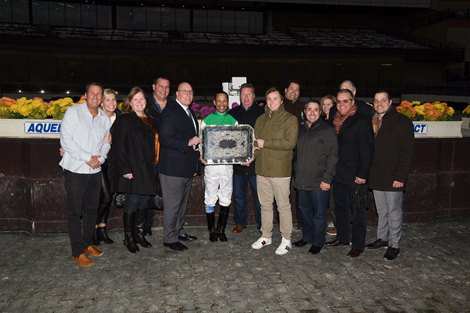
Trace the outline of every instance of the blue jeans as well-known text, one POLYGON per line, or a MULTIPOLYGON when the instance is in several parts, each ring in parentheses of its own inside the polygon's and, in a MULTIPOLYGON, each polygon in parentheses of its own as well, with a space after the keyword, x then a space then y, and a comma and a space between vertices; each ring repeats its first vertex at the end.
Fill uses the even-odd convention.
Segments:
POLYGON ((327 216, 328 198, 329 192, 320 190, 297 190, 298 198, 298 204, 302 217, 302 230, 303 240, 310 243, 315 246, 322 248, 325 242, 325 233, 327 225, 327 216))
POLYGON ((258 229, 259 229, 261 225, 261 221, 260 204, 257 193, 256 175, 238 175, 234 174, 233 177, 234 218, 235 224, 245 226, 247 225, 248 212, 247 193, 247 189, 248 185, 250 186, 254 201, 255 205, 255 219, 258 229))

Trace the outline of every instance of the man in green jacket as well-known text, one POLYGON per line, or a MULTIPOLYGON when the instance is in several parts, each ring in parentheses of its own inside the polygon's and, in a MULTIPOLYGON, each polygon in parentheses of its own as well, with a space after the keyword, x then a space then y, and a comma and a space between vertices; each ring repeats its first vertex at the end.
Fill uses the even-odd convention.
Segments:
POLYGON ((280 228, 282 239, 281 243, 276 250, 276 254, 281 255, 286 254, 291 248, 292 218, 291 207, 289 199, 290 189, 290 178, 292 170, 291 166, 293 154, 293 150, 297 143, 298 127, 298 122, 295 116, 286 111, 283 104, 283 98, 278 89, 273 87, 268 89, 265 95, 267 104, 265 108, 265 113, 258 118, 255 125, 255 134, 257 147, 256 160, 257 187, 261 208, 262 235, 257 241, 252 244, 252 249, 259 249, 272 243, 273 215, 273 201, 276 201, 279 213, 280 221, 280 228))

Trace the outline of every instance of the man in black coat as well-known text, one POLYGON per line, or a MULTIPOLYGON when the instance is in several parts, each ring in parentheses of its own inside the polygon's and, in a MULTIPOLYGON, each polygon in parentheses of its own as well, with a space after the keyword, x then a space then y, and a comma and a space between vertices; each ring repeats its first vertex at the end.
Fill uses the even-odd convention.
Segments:
MULTIPOLYGON (((147 99, 147 108, 146 106, 147 114, 150 116, 154 123, 157 130, 161 114, 169 102, 168 98, 170 91, 170 79, 160 76, 155 78, 152 87, 153 92, 152 96, 147 99)), ((155 180, 157 188, 157 193, 155 197, 151 202, 145 221, 144 230, 145 228, 145 234, 152 235, 152 229, 154 217, 156 210, 161 210, 163 209, 161 185, 157 169, 155 169, 155 180)))
POLYGON ((396 111, 392 104, 389 94, 385 91, 378 91, 374 97, 374 106, 376 113, 373 119, 373 123, 375 135, 375 142, 374 155, 369 177, 369 187, 373 189, 374 197, 378 215, 377 240, 367 245, 368 248, 373 249, 388 247, 384 257, 387 261, 395 259, 400 254, 399 243, 402 231, 403 215, 402 208, 405 186, 412 161, 414 150, 414 138, 413 125, 410 119, 396 111))
POLYGON ((339 160, 336 167, 336 175, 334 179, 333 190, 335 205, 337 234, 336 239, 326 243, 330 246, 349 245, 352 237, 352 249, 349 251, 348 256, 355 257, 359 256, 364 250, 366 233, 366 209, 365 205, 356 205, 358 199, 356 193, 357 191, 365 193, 365 184, 368 177, 373 153, 373 133, 371 120, 363 115, 358 114, 358 109, 355 104, 355 100, 351 91, 347 89, 341 89, 337 95, 337 104, 338 110, 333 119, 333 125, 338 135, 338 154, 339 160))
MULTIPOLYGON (((374 110, 373 107, 364 101, 363 100, 355 99, 355 105, 357 108, 357 113, 358 113, 367 117, 371 119, 374 114, 374 110)), ((348 90, 352 93, 354 97, 356 96, 356 92, 357 90, 355 84, 350 80, 345 80, 339 85, 339 90, 347 89, 348 90)), ((337 111, 338 111, 337 106, 333 106, 330 110, 329 114, 331 123, 337 111)))
MULTIPOLYGON (((255 207, 255 219, 258 231, 261 227, 261 212, 260 205, 257 193, 255 166, 255 161, 246 166, 244 165, 234 165, 233 185, 234 211, 235 226, 232 231, 236 233, 242 232, 247 225, 248 211, 247 195, 246 191, 249 184, 250 185, 255 207)), ((247 124, 254 127, 257 118, 264 113, 264 109, 257 104, 255 100, 255 88, 251 83, 246 83, 240 86, 240 95, 241 105, 227 112, 234 117, 238 122, 238 124, 247 124)))
POLYGON ((189 108, 193 99, 193 90, 191 85, 187 82, 183 82, 178 85, 175 102, 168 105, 161 115, 159 123, 160 156, 158 166, 158 170, 162 188, 164 209, 163 213, 164 241, 165 246, 177 251, 182 251, 188 248, 178 240, 188 241, 197 240, 195 236, 188 235, 184 230, 183 226, 192 180, 198 170, 199 152, 194 149, 200 143, 198 124, 194 112, 189 108))

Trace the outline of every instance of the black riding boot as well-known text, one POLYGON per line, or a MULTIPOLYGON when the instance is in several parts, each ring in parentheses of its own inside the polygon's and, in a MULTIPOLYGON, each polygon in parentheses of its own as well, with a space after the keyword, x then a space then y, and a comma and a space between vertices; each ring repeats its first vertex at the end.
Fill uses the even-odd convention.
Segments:
POLYGON ((109 237, 107 233, 107 229, 105 225, 104 227, 99 227, 97 228, 98 234, 98 238, 106 244, 111 244, 115 242, 109 237))
POLYGON ((92 244, 96 246, 100 245, 101 238, 100 237, 99 228, 97 227, 95 227, 95 230, 92 241, 94 243, 92 244))
POLYGON ((215 228, 215 213, 213 212, 211 213, 206 213, 208 229, 210 233, 209 238, 211 242, 216 242, 218 239, 217 234, 215 228))
MULTIPOLYGON (((101 208, 98 210, 98 214, 97 225, 102 224, 106 225, 110 211, 110 203, 103 203, 105 204, 101 204, 101 208)), ((99 241, 103 241, 106 244, 111 244, 115 242, 108 236, 106 226, 102 227, 98 227, 97 230, 97 237, 99 241)))
POLYGON ((135 235, 135 240, 136 240, 138 244, 145 248, 148 248, 152 246, 150 242, 147 241, 144 234, 145 222, 147 214, 147 209, 141 209, 137 211, 136 215, 136 219, 135 230, 136 228, 135 235))
POLYGON ((228 240, 225 234, 225 230, 227 223, 228 215, 229 211, 229 207, 224 206, 220 206, 220 211, 217 224, 217 230, 216 228, 217 235, 220 241, 225 242, 228 240))
POLYGON ((134 237, 135 225, 135 221, 136 213, 128 213, 124 212, 123 214, 124 230, 124 235, 125 237, 123 241, 124 244, 131 253, 135 253, 139 251, 139 249, 135 241, 134 237))

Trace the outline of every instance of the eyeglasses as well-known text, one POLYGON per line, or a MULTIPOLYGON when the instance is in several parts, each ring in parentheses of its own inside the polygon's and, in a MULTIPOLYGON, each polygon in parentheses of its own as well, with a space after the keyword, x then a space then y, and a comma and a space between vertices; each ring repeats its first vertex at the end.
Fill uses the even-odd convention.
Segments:
POLYGON ((195 93, 191 90, 176 90, 179 92, 185 95, 192 95, 195 93))
POLYGON ((347 104, 353 100, 351 99, 339 100, 338 98, 337 103, 338 104, 347 104))

